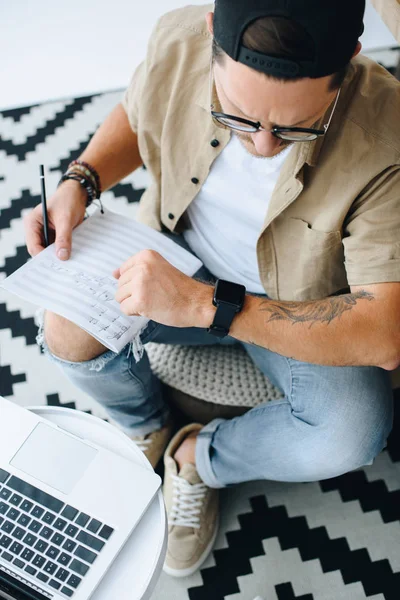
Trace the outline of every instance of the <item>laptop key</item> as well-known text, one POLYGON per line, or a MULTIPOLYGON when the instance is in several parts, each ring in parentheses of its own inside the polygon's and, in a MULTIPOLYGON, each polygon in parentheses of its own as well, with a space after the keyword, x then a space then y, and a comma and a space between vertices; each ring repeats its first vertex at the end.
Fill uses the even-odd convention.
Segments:
POLYGON ((5 551, 3 551, 1 555, 2 558, 10 562, 12 561, 14 557, 9 553, 5 551))
POLYGON ((49 545, 48 543, 43 540, 39 539, 35 545, 34 548, 39 552, 44 553, 48 547, 49 545))
POLYGON ((32 561, 32 564, 37 567, 40 568, 45 564, 46 560, 44 557, 38 554, 37 553, 35 557, 32 561))
POLYGON ((17 509, 13 508, 10 508, 6 515, 9 519, 15 520, 19 517, 21 513, 17 509))
POLYGON ((10 503, 11 504, 18 507, 22 500, 22 497, 17 494, 13 494, 9 501, 10 503))
POLYGON ((8 488, 2 488, 0 492, 0 498, 5 499, 3 500, 8 500, 12 493, 12 491, 7 489, 8 488))
POLYGON ((81 530, 78 535, 76 539, 80 542, 93 549, 97 551, 99 551, 104 547, 105 543, 105 542, 91 535, 85 531, 81 530))
POLYGON ((58 514, 64 506, 64 503, 56 498, 31 485, 15 476, 12 476, 7 483, 7 486, 36 502, 58 514))
POLYGON ((68 597, 72 597, 74 591, 69 588, 65 587, 62 587, 61 592, 67 596, 68 597))
POLYGON ((99 521, 95 519, 92 519, 87 527, 88 530, 93 533, 97 533, 97 532, 100 528, 102 525, 103 524, 99 521))
POLYGON ((31 575, 35 575, 37 572, 37 570, 32 567, 33 566, 28 565, 25 567, 25 571, 31 575))
POLYGON ((24 544, 28 545, 29 546, 33 546, 33 545, 36 541, 38 538, 32 534, 28 532, 23 540, 24 544))
POLYGON ((58 556, 57 562, 63 565, 63 566, 67 566, 71 560, 72 557, 67 554, 63 552, 59 557, 58 556))
POLYGON ((51 542, 59 546, 60 546, 65 539, 65 538, 66 537, 59 533, 55 533, 51 539, 51 542))
POLYGON ((56 518, 58 519, 54 522, 53 527, 59 531, 63 531, 66 525, 67 525, 67 521, 64 520, 60 518, 56 518))
POLYGON ((20 527, 17 526, 14 530, 12 534, 13 537, 19 540, 20 540, 24 537, 25 533, 25 530, 20 527))
POLYGON ((21 509, 26 512, 29 512, 32 508, 34 506, 32 502, 27 500, 24 500, 20 506, 21 509))
POLYGON ((23 514, 18 518, 17 523, 22 525, 25 527, 27 527, 31 521, 31 518, 25 514, 23 514))
POLYGON ((90 518, 90 516, 84 513, 80 513, 78 517, 75 522, 78 525, 84 527, 89 520, 90 518))
POLYGON ((55 576, 55 577, 63 582, 65 582, 69 574, 69 572, 65 569, 61 567, 60 567, 55 576))
POLYGON ((114 531, 114 529, 107 525, 104 525, 98 534, 101 537, 106 540, 108 540, 114 531))
POLYGON ((89 570, 89 566, 88 566, 84 564, 80 561, 76 559, 74 559, 70 565, 70 569, 78 574, 83 576, 86 575, 87 571, 89 570))
POLYGON ((63 510, 61 513, 61 516, 71 521, 73 521, 79 511, 75 508, 71 506, 67 505, 63 510))
POLYGON ((73 525, 69 525, 66 529, 65 532, 65 534, 71 537, 74 537, 79 530, 78 529, 78 528, 73 525))
POLYGON ((5 483, 8 478, 10 474, 6 471, 0 468, 0 483, 5 483))
POLYGON ((16 557, 13 561, 13 565, 14 564, 19 568, 23 569, 24 568, 26 563, 25 563, 16 557))
POLYGON ((40 535, 46 539, 49 539, 52 535, 54 532, 52 529, 44 525, 40 532, 40 535))
POLYGON ((14 543, 10 546, 9 551, 14 554, 19 555, 23 549, 23 545, 17 542, 12 542, 14 543))
POLYGON ((79 530, 75 525, 68 525, 67 529, 63 532, 70 537, 75 537, 79 530))
POLYGON ((1 530, 6 532, 7 533, 11 533, 15 526, 15 524, 10 521, 6 520, 1 527, 1 530))
POLYGON ((49 525, 51 525, 55 519, 56 517, 52 513, 48 512, 47 511, 43 517, 42 516, 42 521, 49 525))
POLYGON ((0 546, 7 549, 9 547, 13 540, 9 537, 6 535, 4 533, 0 539, 0 546))
POLYGON ((53 559, 56 559, 60 552, 60 550, 53 546, 49 546, 51 547, 46 551, 46 556, 47 556, 53 559))
POLYGON ((0 514, 5 514, 9 508, 8 505, 1 501, 0 504, 0 514))
POLYGON ((45 564, 44 570, 45 572, 51 575, 53 575, 57 568, 57 565, 51 561, 47 561, 46 566, 45 564))
POLYGON ((44 512, 44 509, 38 506, 35 506, 31 513, 34 517, 39 518, 41 517, 44 512))
POLYGON ((67 539, 63 545, 62 548, 70 552, 72 552, 76 546, 77 544, 71 540, 69 540, 67 539))
POLYGON ((94 562, 97 557, 97 554, 87 549, 82 546, 78 546, 74 553, 77 557, 82 559, 91 564, 94 562))
POLYGON ((41 522, 34 520, 33 520, 31 524, 28 527, 29 530, 35 533, 36 533, 41 529, 43 525, 41 522))
POLYGON ((28 548, 25 548, 21 555, 21 559, 25 560, 28 562, 32 559, 34 555, 34 551, 28 548))
POLYGON ((82 579, 77 576, 72 574, 67 582, 68 585, 76 589, 79 585, 81 583, 82 579))
POLYGON ((49 579, 49 576, 48 576, 41 572, 39 572, 36 576, 39 580, 46 583, 49 579))
POLYGON ((53 579, 48 582, 48 584, 49 586, 55 589, 59 589, 61 587, 61 583, 53 579))

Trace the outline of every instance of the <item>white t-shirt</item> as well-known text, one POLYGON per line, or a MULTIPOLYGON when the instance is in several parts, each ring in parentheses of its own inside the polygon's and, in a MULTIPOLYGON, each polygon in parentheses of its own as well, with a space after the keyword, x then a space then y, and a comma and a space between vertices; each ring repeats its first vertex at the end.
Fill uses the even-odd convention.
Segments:
POLYGON ((283 164, 291 149, 290 146, 275 157, 268 159, 255 157, 248 153, 236 135, 232 134, 230 141, 214 162, 207 178, 200 191, 188 208, 189 228, 182 233, 190 247, 215 277, 244 285, 249 292, 264 294, 265 292, 260 280, 257 261, 256 246, 267 211, 269 202, 283 164))

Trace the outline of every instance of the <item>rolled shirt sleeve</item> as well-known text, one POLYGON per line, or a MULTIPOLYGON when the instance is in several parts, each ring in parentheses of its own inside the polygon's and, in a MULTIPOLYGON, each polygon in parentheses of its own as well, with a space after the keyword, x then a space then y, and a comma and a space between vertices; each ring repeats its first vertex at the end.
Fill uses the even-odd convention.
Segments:
POLYGON ((343 241, 345 256, 345 265, 349 286, 366 285, 375 283, 392 282, 400 282, 400 166, 396 165, 388 169, 369 184, 365 191, 355 202, 345 224, 343 241))

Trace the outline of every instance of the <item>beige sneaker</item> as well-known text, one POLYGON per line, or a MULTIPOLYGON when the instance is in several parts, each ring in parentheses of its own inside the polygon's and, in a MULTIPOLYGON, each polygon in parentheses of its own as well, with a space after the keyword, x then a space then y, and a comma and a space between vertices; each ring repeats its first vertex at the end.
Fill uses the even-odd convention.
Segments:
POLYGON ((165 450, 171 438, 173 429, 173 422, 171 418, 169 418, 165 425, 160 429, 143 436, 131 436, 131 438, 145 455, 154 469, 155 469, 165 450))
POLYGON ((164 455, 165 472, 164 479, 164 497, 168 518, 168 548, 163 570, 168 574, 175 577, 184 577, 192 574, 199 569, 211 551, 218 531, 218 490, 207 487, 200 478, 194 465, 185 463, 179 473, 177 464, 173 457, 176 451, 189 432, 201 430, 203 425, 191 424, 178 431, 170 443, 164 455))

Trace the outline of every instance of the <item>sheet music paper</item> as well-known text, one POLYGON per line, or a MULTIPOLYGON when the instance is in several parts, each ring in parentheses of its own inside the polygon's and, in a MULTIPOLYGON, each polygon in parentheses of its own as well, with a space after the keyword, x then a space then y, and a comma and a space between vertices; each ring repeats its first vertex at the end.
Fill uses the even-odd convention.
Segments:
POLYGON ((98 210, 73 231, 71 258, 67 261, 62 261, 57 258, 54 243, 48 247, 7 278, 1 282, 0 286, 26 300, 64 317, 81 327, 112 351, 118 352, 140 332, 148 322, 147 318, 126 316, 120 309, 120 305, 114 298, 119 283, 111 274, 130 257, 143 249, 152 249, 157 251, 167 260, 178 269, 189 276, 193 276, 202 265, 201 261, 167 237, 145 225, 108 210, 103 214, 98 210))

